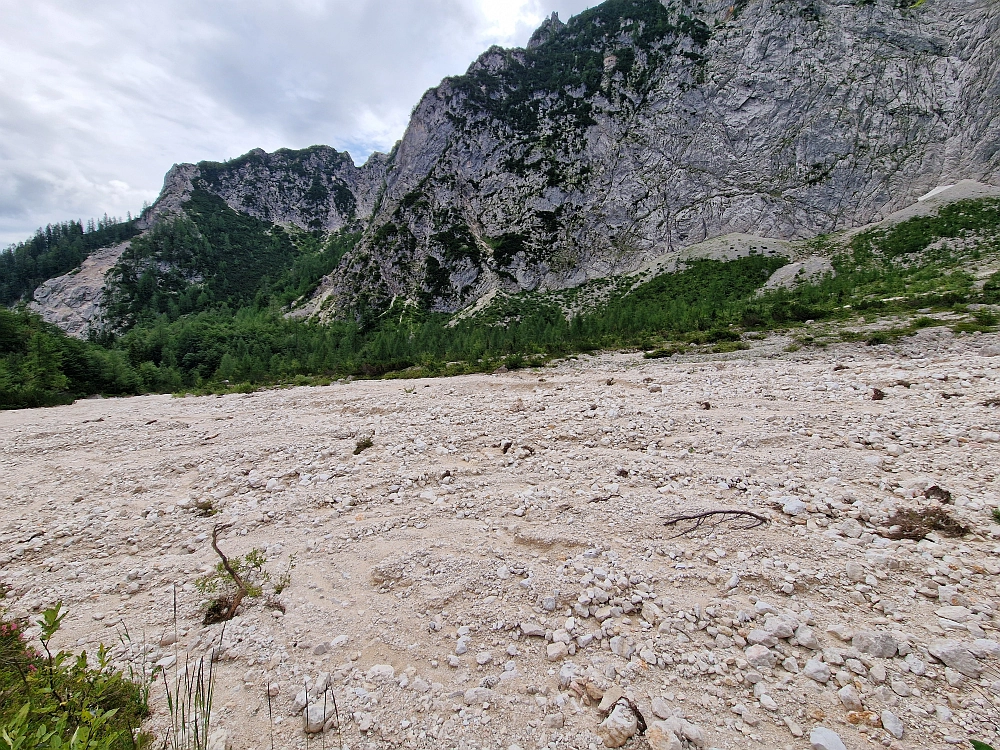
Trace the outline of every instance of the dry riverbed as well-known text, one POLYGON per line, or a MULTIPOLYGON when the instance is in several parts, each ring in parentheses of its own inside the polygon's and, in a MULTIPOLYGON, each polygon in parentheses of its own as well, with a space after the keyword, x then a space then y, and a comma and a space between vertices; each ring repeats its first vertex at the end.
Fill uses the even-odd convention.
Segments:
MULTIPOLYGON (((9 615, 32 616, 59 599, 71 610, 57 645, 76 650, 114 643, 120 661, 130 656, 116 634, 127 625, 134 645, 168 669, 213 653, 217 657, 216 747, 262 747, 339 746, 338 731, 306 735, 299 693, 307 690, 320 730, 337 698, 344 748, 598 748, 621 741, 634 748, 868 748, 946 748, 998 737, 1000 533, 990 514, 1000 497, 1000 383, 997 336, 956 337, 930 328, 896 347, 860 345, 714 361, 644 360, 636 354, 585 357, 540 370, 436 380, 359 382, 219 397, 85 400, 64 408, 0 413, 0 575, 9 615), (285 612, 253 600, 227 625, 202 626, 204 600, 194 582, 217 563, 210 534, 217 523, 231 524, 218 541, 228 555, 263 548, 277 573, 294 557, 291 585, 278 596, 285 612), (965 536, 896 540, 887 520, 896 510, 940 508, 971 529, 965 536), (771 520, 757 529, 705 525, 688 536, 663 523, 675 513, 717 509, 748 510, 771 520), (637 709, 649 728, 631 738, 637 709), (368 435, 373 445, 355 456, 357 442, 368 435)), ((161 681, 155 688, 151 729, 163 736, 167 721, 161 681)))

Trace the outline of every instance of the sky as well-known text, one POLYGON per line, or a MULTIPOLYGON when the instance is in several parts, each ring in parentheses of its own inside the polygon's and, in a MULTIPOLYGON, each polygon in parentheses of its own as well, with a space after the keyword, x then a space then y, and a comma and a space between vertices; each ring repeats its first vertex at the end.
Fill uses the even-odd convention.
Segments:
POLYGON ((549 12, 557 11, 563 21, 598 2, 594 0, 161 0, 135 3, 124 0, 0 0, 0 227, 0 248, 30 236, 36 228, 51 222, 139 212, 144 201, 153 202, 172 163, 230 159, 259 146, 269 151, 324 143, 349 152, 360 165, 373 150, 387 151, 403 134, 411 112, 423 93, 446 76, 460 74, 489 45, 522 46, 549 12))

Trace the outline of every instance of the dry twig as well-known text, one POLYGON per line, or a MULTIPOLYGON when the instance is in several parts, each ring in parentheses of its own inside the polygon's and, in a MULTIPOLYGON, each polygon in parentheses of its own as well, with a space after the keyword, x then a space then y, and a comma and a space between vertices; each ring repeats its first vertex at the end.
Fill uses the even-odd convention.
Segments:
POLYGON ((690 528, 684 529, 674 536, 690 535, 707 523, 712 528, 725 523, 733 530, 748 530, 769 524, 769 520, 765 517, 750 511, 725 509, 721 510, 700 511, 688 514, 681 514, 669 517, 665 522, 665 526, 679 527, 679 524, 691 523, 690 528))

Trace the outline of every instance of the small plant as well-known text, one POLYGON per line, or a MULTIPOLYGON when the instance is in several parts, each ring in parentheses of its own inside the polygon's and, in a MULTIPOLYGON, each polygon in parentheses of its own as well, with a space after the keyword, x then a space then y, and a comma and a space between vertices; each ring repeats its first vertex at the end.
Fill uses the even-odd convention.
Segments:
POLYGON ((1000 507, 996 507, 991 510, 991 516, 994 522, 1000 524, 1000 507))
POLYGON ((214 505, 212 498, 206 498, 196 501, 195 505, 195 509, 198 515, 205 517, 209 517, 216 514, 218 512, 214 505))
POLYGON ((285 571, 280 574, 277 578, 272 581, 272 585, 275 595, 279 595, 291 584, 291 572, 294 568, 296 564, 296 554, 290 554, 285 571))
POLYGON ((111 667, 109 653, 103 645, 98 649, 95 666, 91 664, 86 652, 76 655, 63 651, 52 653, 50 643, 67 615, 60 602, 45 610, 38 622, 42 653, 32 647, 24 636, 24 621, 0 621, 0 750, 135 750, 149 745, 150 737, 140 731, 141 721, 148 713, 148 684, 111 667))
POLYGON ((209 655, 207 669, 205 665, 206 657, 202 657, 192 666, 189 661, 175 678, 172 688, 165 673, 163 677, 166 693, 168 711, 171 717, 170 736, 169 741, 172 750, 208 750, 214 694, 215 677, 212 657, 209 655))
POLYGON ((994 750, 991 746, 983 742, 975 740, 969 740, 974 750, 994 750))
POLYGON ((981 309, 974 312, 973 316, 978 324, 985 327, 989 327, 996 326, 1000 320, 1000 317, 993 311, 985 309, 981 309))
POLYGON ((365 437, 361 438, 356 442, 355 450, 353 451, 354 455, 358 455, 375 444, 370 436, 365 437))
MULTIPOLYGON (((228 558, 218 546, 218 534, 231 526, 227 524, 214 526, 211 545, 221 559, 213 572, 196 580, 195 585, 201 593, 215 596, 208 606, 204 620, 205 625, 232 620, 244 598, 261 598, 265 584, 272 582, 272 575, 265 567, 267 559, 264 549, 254 548, 242 556, 228 558)), ((294 565, 294 557, 289 560, 289 568, 278 578, 278 584, 272 584, 276 594, 288 586, 291 579, 291 570, 294 565)))

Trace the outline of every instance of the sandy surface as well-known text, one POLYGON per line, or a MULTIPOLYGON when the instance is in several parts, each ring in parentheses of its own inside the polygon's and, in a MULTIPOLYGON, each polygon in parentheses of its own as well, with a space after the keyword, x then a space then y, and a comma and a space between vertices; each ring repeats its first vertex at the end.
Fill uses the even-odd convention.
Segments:
MULTIPOLYGON (((234 748, 270 747, 307 746, 292 700, 307 683, 318 701, 337 696, 345 748, 601 748, 599 699, 617 684, 652 725, 659 717, 671 720, 626 747, 805 748, 820 724, 836 732, 847 747, 946 748, 972 737, 996 740, 999 541, 988 510, 1000 504, 1000 408, 983 403, 1000 395, 1000 358, 983 356, 997 336, 958 337, 930 328, 897 348, 841 345, 818 351, 704 362, 645 361, 636 355, 585 357, 542 370, 426 381, 360 382, 210 398, 138 397, 0 414, 0 574, 11 615, 27 615, 61 598, 70 610, 59 645, 77 649, 117 643, 122 621, 152 661, 218 655, 215 721, 234 748), (203 599, 193 584, 216 560, 208 542, 214 523, 232 523, 219 542, 230 555, 264 547, 276 572, 294 555, 291 586, 279 595, 286 614, 252 601, 229 626, 201 626, 203 599), (898 507, 936 507, 923 491, 936 484, 952 493, 948 511, 973 529, 965 538, 902 542, 887 538, 886 518, 898 507), (772 519, 767 527, 744 531, 723 526, 680 537, 663 521, 678 511, 719 508, 749 510, 772 519), (173 591, 177 591, 179 643, 171 645, 173 591), (200 516, 191 505, 210 499, 220 513, 200 516), (690 732, 681 746, 663 738, 668 728, 690 732), (355 457, 356 440, 371 433, 374 445, 355 457), (270 723, 265 694, 269 683, 276 690, 270 723)), ((166 721, 162 683, 155 688, 151 729, 161 733, 166 721)), ((339 747, 335 729, 307 741, 339 747)))

